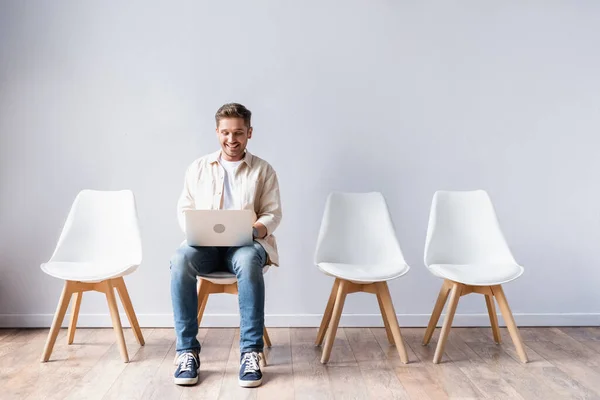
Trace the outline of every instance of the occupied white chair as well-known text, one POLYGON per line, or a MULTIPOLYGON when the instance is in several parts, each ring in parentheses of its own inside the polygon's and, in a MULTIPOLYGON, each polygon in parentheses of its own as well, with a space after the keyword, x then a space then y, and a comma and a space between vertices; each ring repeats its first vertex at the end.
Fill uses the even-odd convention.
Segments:
MULTIPOLYGON (((226 271, 222 271, 218 272, 214 272, 210 274, 198 277, 198 312, 197 316, 198 322, 198 327, 200 327, 206 305, 207 305, 209 294, 226 293, 238 296, 238 288, 236 275, 226 271)), ((266 327, 263 327, 263 339, 266 347, 271 347, 271 342, 266 327)), ((263 367, 267 365, 266 359, 263 352, 260 356, 260 362, 263 367)), ((263 274, 266 273, 270 266, 266 265, 263 269, 263 274)))
POLYGON ((82 295, 85 291, 99 291, 106 295, 114 329, 122 358, 125 363, 129 360, 114 292, 116 288, 138 343, 144 346, 144 339, 135 314, 123 277, 135 271, 142 261, 142 248, 134 195, 130 190, 114 191, 104 191, 82 190, 75 199, 53 254, 48 262, 41 265, 41 269, 49 275, 66 281, 60 299, 45 346, 41 362, 48 362, 71 298, 74 300, 68 332, 68 345, 73 342, 82 295))
POLYGON ((449 294, 450 298, 445 319, 435 353, 433 362, 437 364, 441 361, 452 322, 460 297, 472 293, 484 294, 494 338, 498 344, 501 340, 494 299, 496 299, 509 332, 521 361, 527 363, 527 358, 520 335, 501 285, 517 278, 523 273, 523 267, 517 264, 506 242, 499 225, 491 199, 484 190, 474 191, 439 191, 435 193, 431 208, 424 256, 425 264, 432 274, 444 280, 423 340, 423 346, 429 343, 449 294))
POLYGON ((386 330, 389 342, 395 345, 403 363, 409 363, 389 291, 387 281, 400 277, 409 271, 396 237, 392 221, 383 195, 377 192, 365 193, 347 193, 333 192, 328 197, 320 229, 315 257, 315 263, 322 272, 336 278, 333 286, 316 339, 316 346, 321 345, 327 332, 327 336, 321 359, 322 364, 328 362, 346 297, 348 293, 365 292, 376 294, 386 330))

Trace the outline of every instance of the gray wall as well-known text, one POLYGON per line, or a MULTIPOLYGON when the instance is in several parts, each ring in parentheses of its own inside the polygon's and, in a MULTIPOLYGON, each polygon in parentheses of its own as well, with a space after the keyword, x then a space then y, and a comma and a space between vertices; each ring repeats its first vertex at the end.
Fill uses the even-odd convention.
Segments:
MULTIPOLYGON (((282 267, 266 274, 268 325, 317 325, 333 282, 311 263, 326 195, 331 191, 380 191, 385 195, 411 272, 389 284, 401 325, 425 325, 441 283, 423 268, 423 249, 430 203, 435 189, 488 189, 515 257, 526 269, 524 276, 504 288, 520 324, 599 324, 598 273, 600 250, 598 159, 600 116, 600 3, 588 1, 558 2, 410 2, 406 1, 222 2, 144 2, 16 1, 0 2, 0 326, 48 326, 63 283, 42 273, 38 266, 50 257, 74 196, 82 189, 132 189, 137 196, 144 246, 144 263, 126 282, 142 325, 165 326, 172 324, 168 259, 183 238, 177 226, 175 207, 186 166, 195 158, 218 148, 212 115, 223 102, 241 101, 254 112, 255 135, 249 149, 270 162, 279 173, 285 218, 278 230, 282 267)), ((343 324, 380 325, 375 296, 357 293, 347 300, 343 324)), ((234 296, 217 296, 207 305, 207 325, 235 325, 237 310, 234 296)), ((110 325, 106 303, 99 293, 83 296, 81 324, 110 325)), ((483 298, 467 297, 459 305, 457 321, 463 324, 487 324, 483 298)))

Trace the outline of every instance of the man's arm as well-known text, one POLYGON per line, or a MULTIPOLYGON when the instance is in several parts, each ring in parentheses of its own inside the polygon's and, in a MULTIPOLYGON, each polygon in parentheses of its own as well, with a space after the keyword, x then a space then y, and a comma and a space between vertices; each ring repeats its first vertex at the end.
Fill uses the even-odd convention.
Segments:
POLYGON ((195 203, 194 196, 197 178, 197 169, 194 163, 188 167, 186 171, 184 181, 184 186, 181 194, 179 198, 177 206, 178 220, 180 227, 184 233, 186 232, 185 221, 185 211, 195 209, 195 203))
POLYGON ((258 218, 254 225, 258 238, 263 238, 273 233, 280 223, 282 216, 279 187, 277 176, 274 170, 271 169, 263 186, 259 199, 258 218))

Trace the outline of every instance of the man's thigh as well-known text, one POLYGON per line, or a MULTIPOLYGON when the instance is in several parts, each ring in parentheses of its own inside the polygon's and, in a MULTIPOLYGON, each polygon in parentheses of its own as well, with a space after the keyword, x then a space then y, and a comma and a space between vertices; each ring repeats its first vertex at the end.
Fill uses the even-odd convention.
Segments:
POLYGON ((178 258, 182 259, 195 271, 197 275, 204 275, 225 269, 223 266, 224 262, 224 254, 223 250, 217 247, 201 247, 189 246, 184 243, 177 251, 178 258))
POLYGON ((237 247, 231 247, 226 250, 224 261, 225 268, 230 272, 235 274, 237 268, 244 267, 253 267, 262 269, 265 265, 267 260, 267 255, 262 245, 255 241, 252 245, 237 247))

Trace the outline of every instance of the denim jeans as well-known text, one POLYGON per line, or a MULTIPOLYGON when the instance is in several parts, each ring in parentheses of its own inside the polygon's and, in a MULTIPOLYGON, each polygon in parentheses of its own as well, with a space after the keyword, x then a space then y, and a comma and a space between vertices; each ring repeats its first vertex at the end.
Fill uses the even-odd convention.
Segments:
POLYGON ((267 257, 265 250, 259 243, 255 242, 251 245, 240 247, 194 247, 183 244, 171 259, 171 296, 174 315, 175 329, 177 339, 176 346, 176 351, 189 350, 200 350, 200 344, 196 337, 198 332, 197 313, 198 304, 197 287, 197 276, 201 276, 218 271, 227 271, 236 275, 238 283, 238 296, 240 315, 240 352, 254 351, 263 352, 264 305, 265 293, 262 269, 265 265, 267 257))

